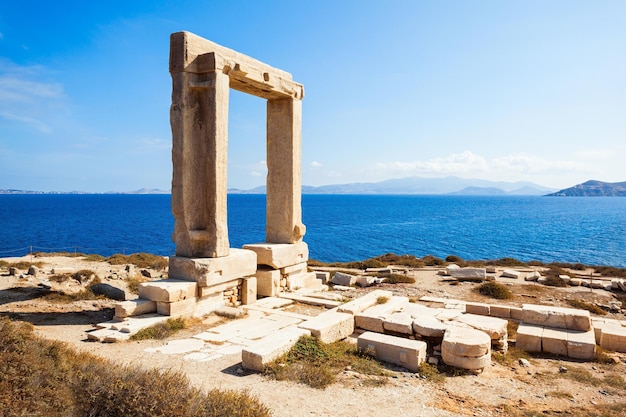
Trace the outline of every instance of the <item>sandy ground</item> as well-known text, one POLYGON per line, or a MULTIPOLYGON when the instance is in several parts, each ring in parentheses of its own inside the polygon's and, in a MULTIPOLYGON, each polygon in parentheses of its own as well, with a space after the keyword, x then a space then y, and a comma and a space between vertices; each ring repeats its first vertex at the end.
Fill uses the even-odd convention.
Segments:
MULTIPOLYGON (((74 258, 52 257, 33 259, 45 263, 39 276, 10 276, 7 269, 0 268, 0 315, 33 323, 38 334, 46 338, 64 341, 70 346, 120 363, 180 371, 186 374, 193 385, 205 389, 215 388, 248 390, 269 406, 276 416, 371 416, 392 415, 415 416, 477 416, 510 415, 513 409, 533 414, 541 412, 562 414, 579 407, 591 409, 603 404, 626 403, 626 390, 573 381, 559 373, 559 368, 583 368, 600 380, 608 375, 626 375, 626 354, 615 354, 616 364, 583 363, 556 357, 533 358, 528 369, 519 365, 505 366, 495 362, 481 374, 449 376, 444 383, 434 383, 407 372, 395 369, 385 385, 373 388, 363 376, 348 370, 343 372, 336 383, 324 390, 314 389, 301 384, 270 380, 259 374, 241 370, 241 355, 227 355, 213 361, 201 362, 184 360, 184 354, 147 353, 146 349, 162 346, 169 341, 148 341, 107 344, 88 341, 86 335, 93 325, 112 318, 114 303, 107 300, 83 301, 66 304, 50 303, 39 298, 46 292, 39 284, 57 286, 48 280, 50 269, 63 267, 94 270, 106 283, 126 289, 124 267, 84 261, 74 258)), ((520 306, 524 303, 563 305, 568 297, 606 304, 615 297, 611 292, 580 287, 558 289, 520 281, 498 278, 502 283, 506 283, 515 294, 513 299, 497 303, 520 306)), ((444 281, 435 268, 408 272, 417 279, 415 284, 381 285, 397 294, 412 297, 431 296, 496 303, 477 294, 475 283, 456 284, 444 281)), ((194 326, 175 335, 174 339, 184 339, 202 331, 218 321, 209 317, 203 324, 200 320, 194 326)), ((81 287, 77 282, 58 284, 68 291, 81 287)), ((626 320, 622 312, 609 313, 608 317, 626 320)), ((346 294, 353 297, 366 290, 351 290, 346 294)), ((10 263, 31 258, 4 258, 10 263)))

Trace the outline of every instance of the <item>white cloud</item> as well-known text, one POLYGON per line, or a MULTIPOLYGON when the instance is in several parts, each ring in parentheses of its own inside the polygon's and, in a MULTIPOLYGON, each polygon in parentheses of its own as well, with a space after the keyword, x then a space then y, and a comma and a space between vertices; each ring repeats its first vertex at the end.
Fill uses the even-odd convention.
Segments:
POLYGON ((250 176, 255 177, 262 177, 263 175, 263 174, 256 171, 252 171, 251 173, 250 171, 250 176))
POLYGON ((429 176, 456 175, 460 176, 477 175, 487 178, 515 178, 520 179, 525 175, 534 175, 582 172, 589 171, 589 164, 575 160, 566 160, 552 159, 524 153, 505 155, 489 159, 470 151, 434 158, 424 161, 416 161, 406 162, 400 161, 381 163, 376 164, 377 170, 393 175, 420 175, 429 176))
POLYGON ((309 164, 310 166, 310 167, 314 168, 318 168, 323 166, 323 164, 317 161, 313 161, 309 164))

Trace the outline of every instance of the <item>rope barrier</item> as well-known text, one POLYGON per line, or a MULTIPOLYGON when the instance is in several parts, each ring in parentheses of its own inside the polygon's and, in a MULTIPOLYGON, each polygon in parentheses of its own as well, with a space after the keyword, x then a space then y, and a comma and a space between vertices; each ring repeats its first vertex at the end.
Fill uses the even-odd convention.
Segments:
MULTIPOLYGON (((31 255, 36 252, 59 252, 90 253, 94 254, 103 253, 121 253, 125 255, 127 250, 131 248, 125 247, 101 247, 97 248, 91 247, 74 246, 56 247, 47 247, 31 245, 29 246, 15 249, 7 248, 0 248, 0 257, 7 257, 31 255), (22 255, 15 255, 18 253, 22 253, 22 255)), ((168 253, 172 253, 172 248, 163 248, 157 252, 168 253)))

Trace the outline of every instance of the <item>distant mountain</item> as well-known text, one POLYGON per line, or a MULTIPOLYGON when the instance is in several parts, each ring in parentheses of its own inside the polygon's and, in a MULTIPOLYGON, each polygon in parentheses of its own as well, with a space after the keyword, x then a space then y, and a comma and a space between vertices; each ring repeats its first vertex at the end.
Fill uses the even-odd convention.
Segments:
POLYGON ((626 197, 626 182, 609 183, 595 180, 590 180, 581 184, 549 194, 547 196, 573 196, 596 197, 610 196, 613 197, 626 197))
MULTIPOLYGON (((445 194, 460 195, 531 195, 540 196, 555 190, 528 182, 498 182, 476 179, 465 179, 457 177, 433 178, 408 177, 397 179, 392 179, 375 183, 355 183, 327 185, 317 187, 309 186, 302 186, 302 194, 403 194, 426 195, 441 195, 445 194)), ((249 190, 229 189, 230 194, 262 194, 266 193, 266 188, 262 186, 249 190)))

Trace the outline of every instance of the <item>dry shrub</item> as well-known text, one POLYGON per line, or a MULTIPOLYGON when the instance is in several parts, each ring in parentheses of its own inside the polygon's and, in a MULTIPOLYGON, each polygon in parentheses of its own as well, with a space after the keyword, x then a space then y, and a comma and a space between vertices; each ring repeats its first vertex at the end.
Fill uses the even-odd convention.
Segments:
POLYGON ((132 264, 139 268, 148 268, 158 270, 162 270, 168 267, 168 261, 166 257, 145 253, 138 253, 129 255, 116 254, 104 260, 113 265, 117 265, 132 264))
POLYGON ((19 261, 17 262, 13 262, 6 265, 8 267, 13 267, 23 271, 27 271, 31 266, 36 266, 37 268, 41 268, 45 265, 44 264, 43 262, 33 262, 23 261, 19 261))
POLYGON ((95 272, 91 270, 84 269, 76 272, 70 276, 77 281, 82 284, 88 282, 95 284, 101 282, 100 278, 95 272))
POLYGON ((181 373, 173 371, 147 370, 131 367, 123 367, 84 353, 77 353, 59 342, 45 340, 34 336, 31 325, 0 318, 0 413, 4 416, 66 416, 70 417, 89 416, 206 416, 266 417, 270 415, 269 409, 245 392, 212 390, 207 395, 190 386, 188 379, 181 373))
POLYGON ((416 282, 416 279, 412 277, 406 275, 400 274, 390 274, 383 276, 386 278, 385 283, 392 284, 408 283, 411 284, 416 282))
POLYGON ((187 327, 186 319, 182 318, 172 318, 158 324, 143 329, 131 336, 131 340, 163 339, 164 339, 187 327))
POLYGON ((490 281, 482 284, 478 287, 478 292, 483 295, 496 299, 510 299, 514 296, 511 292, 506 286, 501 284, 494 281, 490 281))
POLYGON ((589 303, 578 299, 568 299, 567 302, 571 307, 578 309, 586 310, 594 314, 601 315, 605 315, 608 313, 593 303, 589 303))

